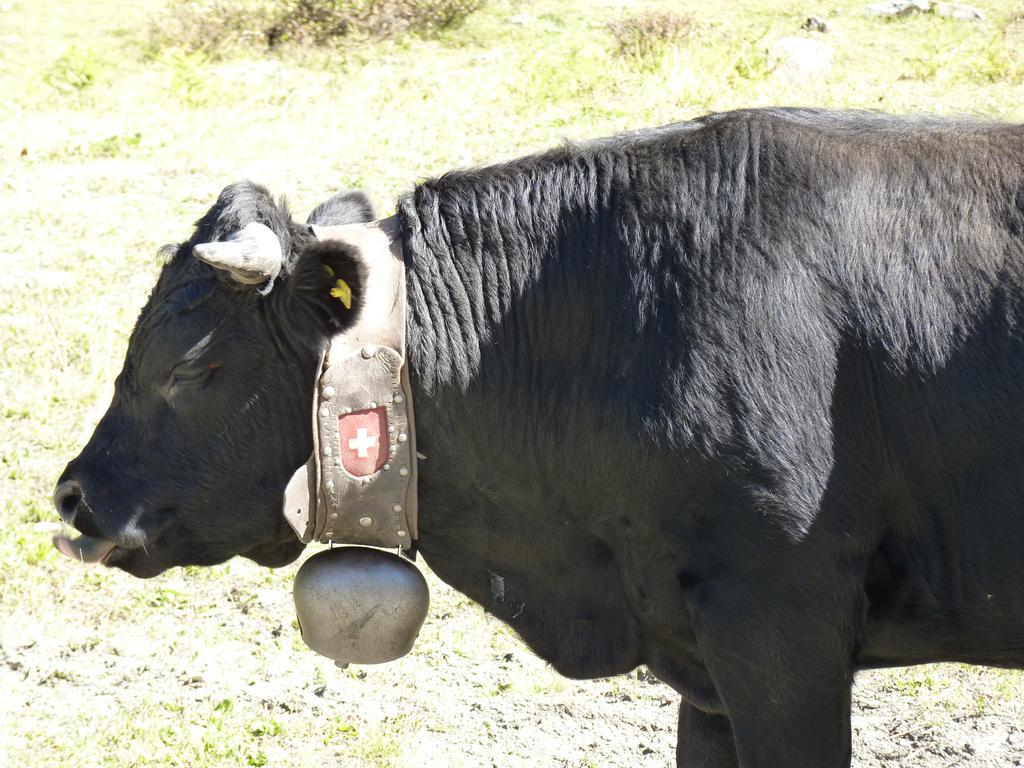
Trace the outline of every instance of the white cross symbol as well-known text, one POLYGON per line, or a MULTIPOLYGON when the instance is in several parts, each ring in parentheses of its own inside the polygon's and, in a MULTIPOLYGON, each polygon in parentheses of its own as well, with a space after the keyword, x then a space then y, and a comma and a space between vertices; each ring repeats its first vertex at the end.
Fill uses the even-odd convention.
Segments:
POLYGON ((370 436, 366 428, 358 428, 356 437, 349 440, 348 443, 350 450, 356 450, 358 458, 368 458, 368 449, 377 445, 378 441, 377 436, 370 436))

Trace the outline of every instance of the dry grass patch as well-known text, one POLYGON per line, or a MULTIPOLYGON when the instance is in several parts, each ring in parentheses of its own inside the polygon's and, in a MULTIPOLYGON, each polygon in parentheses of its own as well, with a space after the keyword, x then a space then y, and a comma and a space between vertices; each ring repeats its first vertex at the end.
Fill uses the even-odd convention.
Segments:
POLYGON ((176 49, 219 58, 239 49, 270 48, 289 43, 323 46, 354 38, 389 38, 407 34, 429 35, 455 26, 484 5, 487 0, 202 0, 171 0, 166 9, 153 19, 150 26, 150 45, 153 50, 176 49))
POLYGON ((199 53, 214 58, 219 58, 241 48, 266 46, 267 42, 267 30, 273 23, 275 6, 271 3, 248 0, 170 0, 165 9, 153 16, 149 30, 149 44, 153 52, 168 49, 176 49, 191 53, 199 53))
POLYGON ((483 7, 485 0, 282 0, 274 24, 268 31, 268 42, 285 41, 310 42, 320 45, 354 34, 382 38, 409 33, 425 34, 434 33, 458 25, 468 16, 483 7))
POLYGON ((692 15, 665 10, 663 11, 649 11, 612 21, 607 26, 615 42, 615 53, 626 58, 641 59, 657 58, 668 47, 680 45, 688 40, 697 27, 697 21, 692 15))

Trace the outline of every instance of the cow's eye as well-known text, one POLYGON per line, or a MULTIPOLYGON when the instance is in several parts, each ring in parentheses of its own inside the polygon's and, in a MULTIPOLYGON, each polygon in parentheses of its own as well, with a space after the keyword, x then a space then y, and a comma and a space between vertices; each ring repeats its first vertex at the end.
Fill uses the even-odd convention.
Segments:
POLYGON ((171 387, 183 387, 198 388, 204 386, 210 379, 216 370, 220 367, 220 363, 213 363, 208 365, 189 367, 184 366, 175 368, 171 373, 170 380, 171 387))

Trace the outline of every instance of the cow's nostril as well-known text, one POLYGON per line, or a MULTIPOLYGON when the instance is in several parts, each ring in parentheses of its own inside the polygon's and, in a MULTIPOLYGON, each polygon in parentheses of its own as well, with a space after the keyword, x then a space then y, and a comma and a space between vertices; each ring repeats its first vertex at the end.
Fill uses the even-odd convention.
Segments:
POLYGON ((54 504, 63 521, 69 525, 73 525, 82 496, 81 488, 77 482, 69 480, 58 485, 53 496, 54 504))

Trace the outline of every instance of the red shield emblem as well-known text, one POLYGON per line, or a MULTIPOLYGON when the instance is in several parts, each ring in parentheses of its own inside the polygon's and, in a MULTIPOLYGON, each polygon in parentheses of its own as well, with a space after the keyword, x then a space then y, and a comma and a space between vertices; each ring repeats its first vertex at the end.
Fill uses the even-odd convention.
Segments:
POLYGON ((340 450, 343 468, 351 475, 358 477, 368 476, 378 471, 386 462, 388 456, 387 421, 386 410, 383 406, 378 408, 353 412, 339 417, 340 450))

